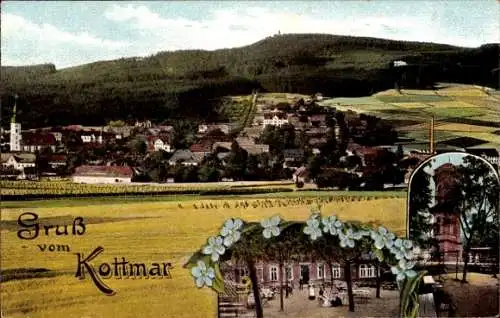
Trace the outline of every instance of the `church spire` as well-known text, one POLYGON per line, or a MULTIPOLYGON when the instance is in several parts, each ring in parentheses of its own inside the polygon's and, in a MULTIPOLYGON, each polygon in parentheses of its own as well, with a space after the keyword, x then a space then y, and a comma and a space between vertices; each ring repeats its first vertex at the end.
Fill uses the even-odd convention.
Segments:
POLYGON ((16 93, 15 97, 15 101, 14 105, 13 112, 11 120, 11 123, 15 123, 16 121, 17 106, 17 102, 18 96, 16 93))

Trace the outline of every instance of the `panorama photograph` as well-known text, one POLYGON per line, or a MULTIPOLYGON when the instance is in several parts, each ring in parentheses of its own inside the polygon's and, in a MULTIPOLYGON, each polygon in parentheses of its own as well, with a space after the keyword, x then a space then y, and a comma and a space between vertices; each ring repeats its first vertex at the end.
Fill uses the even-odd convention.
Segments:
POLYGON ((418 1, 392 0, 278 1, 11 1, 1 2, 0 109, 0 311, 2 317, 174 317, 178 318, 287 317, 489 317, 499 315, 499 265, 500 67, 500 3, 494 0, 418 1))

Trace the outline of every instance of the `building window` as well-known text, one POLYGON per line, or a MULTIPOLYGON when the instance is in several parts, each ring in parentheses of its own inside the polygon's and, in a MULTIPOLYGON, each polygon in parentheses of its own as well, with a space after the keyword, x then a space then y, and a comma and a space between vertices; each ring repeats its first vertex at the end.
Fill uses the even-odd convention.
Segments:
POLYGON ((332 269, 332 276, 334 279, 342 277, 341 276, 341 269, 339 264, 333 264, 332 269))
POLYGON ((359 277, 362 278, 370 278, 375 277, 375 267, 372 265, 361 264, 359 268, 359 277))
POLYGON ((439 235, 440 233, 440 218, 438 218, 437 217, 436 222, 434 225, 434 229, 433 227, 434 233, 432 234, 436 235, 439 235))
POLYGON ((278 281, 278 268, 275 266, 271 266, 270 269, 270 281, 278 281))
POLYGON ((292 265, 287 265, 285 271, 286 269, 286 277, 288 281, 294 280, 293 279, 293 270, 292 265))
POLYGON ((260 268, 257 268, 257 274, 258 278, 262 283, 264 280, 264 272, 262 267, 258 267, 260 268))
POLYGON ((249 272, 247 268, 240 268, 239 271, 239 276, 241 277, 248 276, 249 274, 249 272))
POLYGON ((317 267, 317 272, 318 276, 317 274, 318 279, 322 279, 325 278, 325 265, 323 264, 318 264, 317 267))

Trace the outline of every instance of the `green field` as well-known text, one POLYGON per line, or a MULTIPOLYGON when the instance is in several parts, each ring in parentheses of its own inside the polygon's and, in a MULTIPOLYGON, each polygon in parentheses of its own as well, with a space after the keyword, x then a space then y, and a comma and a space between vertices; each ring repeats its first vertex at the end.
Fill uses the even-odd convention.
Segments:
MULTIPOLYGON (((320 103, 325 106, 335 107, 342 111, 350 110, 379 117, 394 123, 394 127, 401 128, 399 134, 403 137, 415 138, 416 141, 428 141, 428 132, 426 127, 420 127, 416 126, 414 131, 409 131, 402 122, 411 121, 410 126, 419 123, 429 123, 431 117, 435 118, 436 124, 459 123, 474 126, 479 129, 485 127, 498 129, 500 121, 500 100, 496 97, 498 92, 491 90, 486 90, 477 86, 454 84, 445 84, 441 89, 431 90, 403 90, 399 92, 392 90, 381 92, 369 97, 351 98, 332 98, 320 103)), ((446 143, 446 140, 451 140, 458 137, 470 137, 482 140, 484 145, 489 147, 500 148, 500 139, 491 132, 483 132, 473 128, 460 131, 453 129, 449 131, 443 130, 438 131, 436 135, 439 141, 446 143)))
POLYGON ((311 204, 320 203, 325 214, 336 214, 344 220, 358 220, 383 224, 401 236, 405 233, 405 192, 354 193, 309 191, 293 197, 289 193, 255 197, 212 197, 180 196, 158 201, 135 198, 126 200, 91 200, 87 199, 19 202, 2 202, 1 261, 3 276, 7 275, 11 280, 1 283, 1 294, 2 312, 5 317, 153 317, 166 312, 169 317, 214 317, 216 313, 216 298, 213 292, 206 289, 198 290, 195 286, 189 272, 181 267, 190 255, 204 243, 208 236, 215 234, 224 220, 231 217, 240 217, 249 221, 256 221, 277 214, 286 219, 304 220, 309 216, 311 204), (114 257, 124 257, 131 262, 173 262, 172 279, 110 279, 105 282, 117 291, 115 296, 105 296, 87 279, 81 280, 75 279, 76 257, 73 253, 83 253, 87 255, 98 246, 102 246, 105 250, 96 263, 111 262, 114 257), (16 221, 21 212, 36 212, 44 224, 56 224, 63 221, 67 223, 77 216, 83 217, 87 225, 84 236, 40 236, 32 241, 20 240, 16 235, 16 221), (69 245, 72 252, 41 252, 37 244, 52 244, 69 245))

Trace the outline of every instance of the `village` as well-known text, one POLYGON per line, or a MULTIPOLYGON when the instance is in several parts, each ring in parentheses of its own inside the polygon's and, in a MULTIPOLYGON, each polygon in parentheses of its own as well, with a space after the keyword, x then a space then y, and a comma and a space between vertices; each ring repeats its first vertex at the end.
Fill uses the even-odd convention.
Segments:
MULTIPOLYGON (((23 130, 16 120, 16 104, 9 130, 2 130, 2 167, 1 178, 13 180, 70 179, 76 183, 88 183, 127 184, 135 182, 174 183, 195 182, 251 181, 288 180, 300 187, 314 182, 317 187, 366 190, 382 190, 386 188, 405 187, 414 168, 421 162, 433 154, 450 150, 437 148, 433 139, 433 123, 429 124, 430 141, 428 147, 401 142, 390 125, 375 117, 357 113, 336 111, 335 108, 318 106, 324 97, 319 93, 307 98, 294 98, 287 102, 271 103, 258 101, 257 92, 251 97, 255 113, 252 122, 246 128, 234 123, 220 123, 206 122, 199 125, 183 148, 177 150, 174 144, 180 136, 173 126, 153 124, 149 120, 132 122, 114 121, 105 126, 88 126, 74 125, 23 130)), ((458 147, 450 151, 464 151, 481 156, 498 167, 500 155, 496 149, 470 149, 458 147)))

